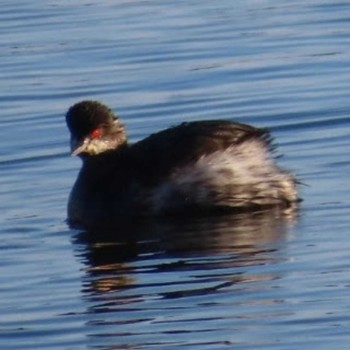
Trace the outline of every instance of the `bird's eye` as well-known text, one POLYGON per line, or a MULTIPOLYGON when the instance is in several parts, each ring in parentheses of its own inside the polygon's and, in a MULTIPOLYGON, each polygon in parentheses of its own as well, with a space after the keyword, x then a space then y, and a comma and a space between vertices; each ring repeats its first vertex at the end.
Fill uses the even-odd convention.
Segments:
POLYGON ((102 135, 102 130, 98 128, 94 129, 90 134, 90 137, 95 139, 96 138, 100 138, 102 135))

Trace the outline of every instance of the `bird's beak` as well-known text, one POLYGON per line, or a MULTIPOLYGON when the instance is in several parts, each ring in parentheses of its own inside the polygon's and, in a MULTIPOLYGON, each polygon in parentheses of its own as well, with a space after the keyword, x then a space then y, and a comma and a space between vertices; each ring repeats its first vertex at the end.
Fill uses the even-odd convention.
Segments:
POLYGON ((71 138, 70 147, 71 145, 71 155, 73 156, 77 156, 85 151, 89 143, 90 139, 88 138, 86 138, 81 141, 74 138, 71 138))

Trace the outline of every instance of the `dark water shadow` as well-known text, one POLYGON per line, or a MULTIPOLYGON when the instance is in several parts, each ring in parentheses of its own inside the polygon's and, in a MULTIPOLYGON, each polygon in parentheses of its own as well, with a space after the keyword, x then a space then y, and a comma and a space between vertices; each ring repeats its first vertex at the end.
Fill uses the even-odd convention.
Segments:
MULTIPOLYGON (((200 269, 210 270, 267 264, 275 258, 275 254, 285 242, 290 226, 296 222, 298 213, 295 209, 281 210, 275 208, 257 212, 241 213, 233 215, 228 214, 205 217, 159 220, 147 220, 122 223, 118 226, 105 226, 94 230, 81 232, 75 236, 74 241, 77 254, 86 266, 86 276, 83 289, 84 294, 93 295, 108 292, 133 288, 140 270, 137 266, 141 263, 143 272, 154 273, 170 271, 184 271, 200 269)), ((244 279, 241 269, 236 279, 223 282, 223 287, 227 283, 236 283, 244 279)), ((181 293, 169 294, 163 297, 181 297, 181 293)), ((187 291, 189 296, 192 291, 187 291)))

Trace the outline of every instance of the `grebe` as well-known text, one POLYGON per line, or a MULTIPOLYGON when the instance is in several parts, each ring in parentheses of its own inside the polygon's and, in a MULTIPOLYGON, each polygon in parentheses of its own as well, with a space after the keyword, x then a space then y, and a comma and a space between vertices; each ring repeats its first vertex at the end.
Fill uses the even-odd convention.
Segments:
POLYGON ((83 101, 71 106, 66 115, 66 122, 71 134, 71 152, 82 159, 83 164, 68 201, 68 218, 70 223, 85 226, 141 215, 161 215, 197 212, 201 213, 224 209, 237 210, 254 210, 269 206, 288 207, 299 201, 296 186, 297 182, 294 176, 277 165, 272 155, 271 137, 267 130, 239 123, 222 120, 213 120, 186 122, 154 134, 134 144, 129 144, 124 128, 119 119, 108 107, 97 101, 83 101))

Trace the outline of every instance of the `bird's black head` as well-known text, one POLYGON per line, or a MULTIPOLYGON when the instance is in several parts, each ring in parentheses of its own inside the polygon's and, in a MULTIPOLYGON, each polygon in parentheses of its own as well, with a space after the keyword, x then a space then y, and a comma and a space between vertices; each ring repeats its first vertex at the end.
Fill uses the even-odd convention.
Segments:
POLYGON ((113 149, 115 149, 126 143, 126 134, 123 126, 119 121, 116 115, 108 107, 97 101, 82 101, 69 108, 69 109, 66 115, 66 122, 71 134, 71 150, 73 155, 91 156, 113 149))

